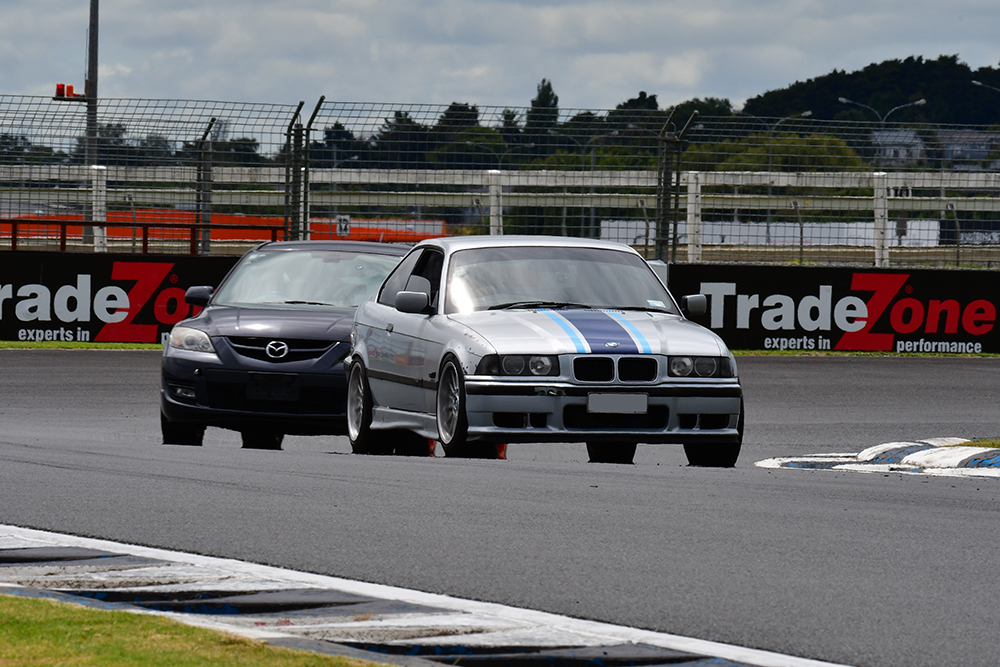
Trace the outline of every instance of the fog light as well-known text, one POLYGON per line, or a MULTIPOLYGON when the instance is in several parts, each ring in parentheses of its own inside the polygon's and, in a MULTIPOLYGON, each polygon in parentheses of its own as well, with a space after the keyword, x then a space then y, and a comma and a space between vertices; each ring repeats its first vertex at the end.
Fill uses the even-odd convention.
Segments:
POLYGON ((196 396, 195 390, 192 388, 177 386, 173 386, 172 389, 175 396, 181 398, 190 399, 194 399, 196 396))

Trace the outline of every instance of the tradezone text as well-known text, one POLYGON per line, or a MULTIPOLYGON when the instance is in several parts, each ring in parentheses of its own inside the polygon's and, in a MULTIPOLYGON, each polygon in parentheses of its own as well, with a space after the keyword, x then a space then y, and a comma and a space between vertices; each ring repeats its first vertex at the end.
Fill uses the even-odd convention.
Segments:
POLYGON ((90 331, 79 327, 75 329, 61 327, 57 329, 18 329, 18 341, 60 341, 65 342, 70 341, 89 342, 91 338, 90 331))
POLYGON ((764 349, 783 350, 832 350, 831 339, 823 336, 814 337, 806 336, 799 337, 764 337, 764 349))

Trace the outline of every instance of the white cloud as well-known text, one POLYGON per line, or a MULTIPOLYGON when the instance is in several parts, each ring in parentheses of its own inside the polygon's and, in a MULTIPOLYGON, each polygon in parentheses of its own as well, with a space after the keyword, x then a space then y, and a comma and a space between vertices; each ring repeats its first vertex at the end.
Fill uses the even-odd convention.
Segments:
MULTIPOLYGON (((929 0, 844 0, 834 3, 817 0, 619 0, 612 2, 557 0, 422 0, 404 3, 387 0, 131 0, 103 0, 100 25, 101 95, 115 97, 173 97, 294 103, 323 95, 336 100, 444 103, 463 101, 484 105, 527 106, 541 78, 552 80, 563 108, 609 108, 643 91, 657 95, 662 107, 693 97, 728 97, 738 105, 746 98, 838 69, 854 70, 884 59, 955 54, 974 67, 1000 63, 1000 43, 995 39, 998 11, 994 1, 956 0, 947 4, 929 0)), ((0 84, 1 94, 49 94, 57 80, 82 86, 86 67, 87 3, 82 0, 4 0, 0 5, 0 23, 6 28, 0 54, 6 70, 0 84)))

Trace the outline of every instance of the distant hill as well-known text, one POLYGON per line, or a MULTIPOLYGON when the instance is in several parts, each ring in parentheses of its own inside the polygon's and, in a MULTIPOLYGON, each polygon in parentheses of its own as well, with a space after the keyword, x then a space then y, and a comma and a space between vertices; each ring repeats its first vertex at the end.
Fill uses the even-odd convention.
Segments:
POLYGON ((894 107, 924 98, 927 104, 898 110, 888 117, 888 122, 919 122, 980 125, 1000 124, 1000 92, 971 84, 975 80, 1000 89, 1000 68, 985 67, 974 70, 954 56, 942 56, 934 60, 925 60, 921 57, 909 57, 904 60, 888 60, 851 73, 835 70, 829 74, 765 93, 747 101, 743 109, 748 114, 765 117, 781 117, 810 110, 813 119, 830 120, 878 120, 870 110, 837 101, 842 97, 873 108, 884 117, 894 107))

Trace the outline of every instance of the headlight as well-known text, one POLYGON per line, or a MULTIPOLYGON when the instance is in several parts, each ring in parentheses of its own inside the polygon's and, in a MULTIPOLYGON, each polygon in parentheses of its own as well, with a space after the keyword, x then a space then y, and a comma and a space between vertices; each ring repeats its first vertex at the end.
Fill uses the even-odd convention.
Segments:
POLYGON ((535 375, 550 375, 557 366, 557 359, 549 356, 531 356, 528 361, 528 367, 531 373, 535 375))
POLYGON ((189 327, 176 326, 171 330, 170 337, 170 346, 177 349, 211 353, 216 352, 208 334, 203 331, 189 327))
POLYGON ((501 366, 505 374, 510 375, 520 375, 523 373, 525 366, 525 361, 523 357, 519 356, 513 356, 510 355, 502 357, 501 366))
POLYGON ((694 366, 694 360, 690 357, 671 357, 669 361, 669 374, 672 376, 684 377, 688 376, 692 373, 694 366))
POLYGON ((669 358, 668 367, 670 377, 735 377, 734 370, 727 357, 701 357, 677 356, 669 358))
POLYGON ((710 357, 700 357, 695 359, 694 366, 695 374, 701 377, 711 377, 715 375, 719 365, 717 359, 710 357))
POLYGON ((476 375, 497 375, 520 376, 528 375, 539 376, 547 376, 558 375, 559 371, 558 358, 554 356, 540 355, 487 355, 478 363, 476 375))

